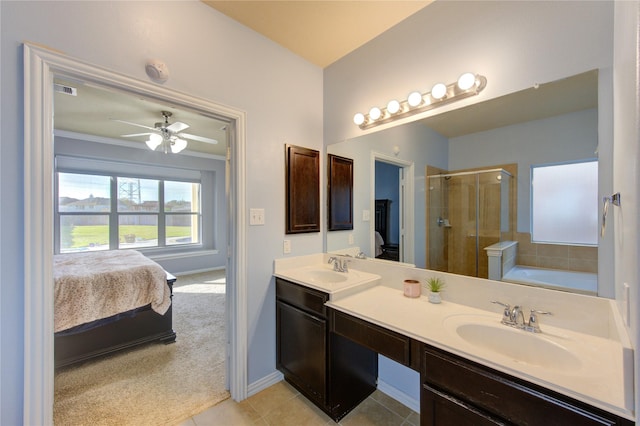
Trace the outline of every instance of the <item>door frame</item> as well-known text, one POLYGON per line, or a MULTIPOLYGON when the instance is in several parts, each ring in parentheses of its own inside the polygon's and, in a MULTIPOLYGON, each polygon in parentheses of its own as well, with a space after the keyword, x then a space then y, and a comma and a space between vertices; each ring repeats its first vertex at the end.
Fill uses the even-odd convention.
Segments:
POLYGON ((234 124, 230 142, 231 170, 227 175, 228 179, 227 208, 234 213, 228 217, 229 233, 227 275, 228 279, 227 326, 230 341, 227 350, 227 367, 229 389, 233 399, 239 401, 247 398, 247 273, 246 232, 246 116, 245 112, 124 75, 68 56, 42 46, 24 43, 24 216, 24 385, 23 424, 53 424, 54 367, 53 246, 54 215, 53 208, 53 84, 54 76, 61 76, 89 82, 227 118, 234 124))
MULTIPOLYGON (((414 162, 400 159, 378 152, 372 151, 370 162, 370 211, 375 211, 375 163, 378 161, 398 166, 404 178, 404 194, 400 193, 399 199, 405 201, 398 211, 401 211, 399 220, 404 224, 404 229, 401 229, 400 234, 399 248, 400 252, 400 261, 403 262, 413 264, 415 256, 415 239, 414 235, 415 229, 415 212, 414 207, 415 203, 414 180, 414 162)), ((370 253, 375 253, 375 221, 371 220, 369 225, 370 247, 369 246, 370 253)))

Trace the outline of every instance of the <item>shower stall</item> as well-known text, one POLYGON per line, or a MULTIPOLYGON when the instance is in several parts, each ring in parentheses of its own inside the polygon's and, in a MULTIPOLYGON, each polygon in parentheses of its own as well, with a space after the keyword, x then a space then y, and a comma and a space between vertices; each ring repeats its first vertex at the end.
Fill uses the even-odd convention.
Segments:
POLYGON ((426 215, 427 225, 427 242, 426 265, 428 269, 484 278, 488 278, 488 258, 484 248, 501 241, 512 239, 512 231, 515 225, 514 216, 515 204, 513 198, 513 175, 500 167, 499 169, 469 171, 428 176, 428 190, 426 215))

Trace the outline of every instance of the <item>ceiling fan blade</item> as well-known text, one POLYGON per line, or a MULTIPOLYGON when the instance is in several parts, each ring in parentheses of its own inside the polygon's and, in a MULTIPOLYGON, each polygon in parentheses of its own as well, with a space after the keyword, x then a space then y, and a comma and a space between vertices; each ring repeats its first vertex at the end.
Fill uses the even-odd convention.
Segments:
POLYGON ((145 132, 147 133, 141 133, 131 134, 121 135, 121 137, 129 137, 146 136, 153 134, 149 132, 145 132))
POLYGON ((204 142, 204 143, 217 144, 218 142, 217 140, 200 136, 188 134, 186 133, 180 133, 179 136, 197 141, 204 142))
POLYGON ((189 126, 188 124, 180 122, 175 122, 165 128, 168 130, 173 133, 177 133, 183 130, 188 128, 189 126))
POLYGON ((116 119, 111 119, 110 117, 110 120, 118 122, 135 126, 140 127, 151 130, 155 130, 155 128, 144 125, 139 124, 122 120, 116 119))

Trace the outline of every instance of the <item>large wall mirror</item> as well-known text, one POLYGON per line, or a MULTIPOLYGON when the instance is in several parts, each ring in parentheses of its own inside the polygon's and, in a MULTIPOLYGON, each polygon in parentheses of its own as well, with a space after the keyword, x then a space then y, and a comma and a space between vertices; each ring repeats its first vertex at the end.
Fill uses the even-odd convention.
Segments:
MULTIPOLYGON (((536 166, 556 164, 572 164, 589 161, 597 163, 597 191, 590 198, 590 208, 571 209, 575 204, 573 200, 547 207, 569 222, 589 209, 595 233, 599 233, 600 201, 611 187, 611 142, 612 116, 610 99, 611 81, 609 72, 593 70, 506 95, 330 145, 327 153, 354 158, 354 228, 350 231, 327 233, 327 251, 343 251, 355 246, 373 260, 377 257, 379 244, 398 244, 401 252, 413 252, 411 262, 418 267, 484 278, 501 279, 495 277, 495 253, 501 254, 500 268, 513 273, 505 281, 542 286, 559 290, 613 297, 612 274, 612 244, 606 235, 589 244, 558 241, 541 241, 532 236, 531 169, 536 166), (390 227, 398 226, 400 231, 386 234, 400 236, 397 241, 382 241, 373 224, 377 198, 391 199, 388 175, 381 174, 373 159, 377 153, 383 153, 394 159, 411 162, 414 168, 413 192, 400 195, 399 199, 412 199, 413 209, 402 217, 391 217, 390 227), (412 247, 403 247, 402 226, 407 219, 413 223, 412 247), (547 273, 550 269, 557 276, 546 279, 527 279, 533 273, 547 273), (489 266, 494 261, 494 276, 490 275, 489 266)), ((561 175, 557 183, 558 188, 570 187, 569 178, 561 175)))

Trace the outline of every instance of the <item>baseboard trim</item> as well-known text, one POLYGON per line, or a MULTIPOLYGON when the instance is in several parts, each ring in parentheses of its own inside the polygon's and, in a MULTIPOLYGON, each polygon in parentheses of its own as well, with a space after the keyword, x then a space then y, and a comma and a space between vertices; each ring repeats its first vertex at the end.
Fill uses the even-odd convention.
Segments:
POLYGON ((173 274, 177 277, 188 275, 201 273, 218 271, 226 269, 226 267, 224 266, 218 266, 220 267, 209 268, 194 270, 178 272, 173 274))
POLYGON ((420 401, 412 397, 383 381, 378 380, 377 389, 381 392, 401 403, 410 408, 419 414, 420 412, 420 401))
MULTIPOLYGON (((381 392, 410 408, 419 414, 420 412, 420 401, 414 398, 383 381, 378 380, 377 389, 381 392)), ((248 385, 248 397, 252 396, 269 387, 285 379, 282 373, 278 371, 274 371, 274 372, 248 385)))
POLYGON ((249 397, 256 394, 261 391, 283 380, 284 378, 283 374, 278 371, 274 371, 274 372, 248 385, 248 395, 249 397))

